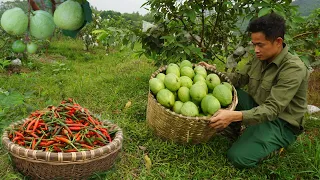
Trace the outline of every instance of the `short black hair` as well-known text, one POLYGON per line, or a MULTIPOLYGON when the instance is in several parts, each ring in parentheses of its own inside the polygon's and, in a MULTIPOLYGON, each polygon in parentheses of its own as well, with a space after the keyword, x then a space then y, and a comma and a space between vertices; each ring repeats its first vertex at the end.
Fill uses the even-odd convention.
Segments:
POLYGON ((273 41, 279 37, 281 37, 283 40, 286 29, 285 25, 285 21, 283 17, 273 12, 267 15, 263 16, 262 16, 251 21, 248 26, 247 30, 250 34, 251 33, 261 32, 265 34, 267 40, 272 41, 273 41))

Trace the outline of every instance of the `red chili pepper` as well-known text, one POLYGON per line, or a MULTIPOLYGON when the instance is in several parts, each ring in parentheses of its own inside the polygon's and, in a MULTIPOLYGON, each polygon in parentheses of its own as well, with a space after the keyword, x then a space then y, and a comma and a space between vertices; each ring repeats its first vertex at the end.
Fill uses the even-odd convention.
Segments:
POLYGON ((49 141, 43 146, 49 146, 55 143, 56 141, 51 140, 53 141, 49 141))
POLYGON ((103 134, 107 137, 109 142, 113 141, 112 140, 109 134, 106 129, 102 128, 100 128, 100 131, 104 133, 103 134))
POLYGON ((93 149, 93 147, 85 144, 80 144, 81 146, 86 148, 89 149, 93 149))
POLYGON ((36 120, 34 124, 32 132, 36 132, 34 131, 38 128, 39 120, 36 120))
POLYGON ((19 141, 16 143, 22 146, 26 145, 25 144, 25 142, 23 141, 19 141))
POLYGON ((17 136, 11 141, 14 142, 18 140, 22 140, 25 139, 21 136, 17 136))
POLYGON ((55 143, 51 145, 59 147, 65 147, 67 145, 65 144, 55 143))
POLYGON ((83 128, 81 127, 70 127, 68 128, 72 131, 79 131, 83 128))
POLYGON ((30 133, 30 135, 36 138, 40 138, 34 133, 30 133))
POLYGON ((44 147, 46 146, 47 142, 43 142, 43 141, 39 143, 39 146, 44 147))
POLYGON ((29 118, 24 122, 23 127, 24 127, 30 122, 33 120, 30 118, 29 118))
POLYGON ((53 146, 53 149, 57 152, 61 152, 62 151, 59 147, 55 146, 53 146))
POLYGON ((33 139, 32 144, 31 150, 32 148, 34 150, 36 142, 36 139, 33 139))
POLYGON ((43 133, 38 129, 36 129, 36 132, 39 134, 43 133))
POLYGON ((27 129, 27 131, 29 131, 32 125, 35 123, 36 119, 34 119, 28 124, 27 129))
POLYGON ((15 134, 19 136, 23 137, 25 136, 21 133, 17 131, 15 131, 15 134))
POLYGON ((55 137, 56 140, 66 143, 69 145, 70 145, 77 150, 78 150, 72 143, 71 141, 65 138, 61 137, 55 137))
POLYGON ((64 152, 79 152, 75 149, 67 149, 69 150, 64 150, 64 152))
POLYGON ((86 126, 80 123, 75 123, 73 124, 65 124, 68 126, 76 126, 82 127, 86 126))

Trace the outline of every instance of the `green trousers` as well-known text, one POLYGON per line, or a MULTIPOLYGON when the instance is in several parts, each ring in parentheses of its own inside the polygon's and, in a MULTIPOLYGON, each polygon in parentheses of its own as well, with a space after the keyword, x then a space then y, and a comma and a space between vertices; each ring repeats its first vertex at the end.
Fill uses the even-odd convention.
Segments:
MULTIPOLYGON (((249 126, 245 129, 243 133, 232 145, 227 154, 228 159, 232 162, 232 164, 239 168, 248 168, 256 166, 259 161, 266 157, 273 152, 278 150, 283 147, 286 147, 291 144, 296 140, 297 136, 293 131, 289 128, 290 124, 283 120, 279 119, 274 119, 276 120, 264 122, 259 124, 249 126)), ((239 89, 237 90, 239 103, 238 104, 236 110, 248 110, 254 107, 258 106, 249 94, 244 91, 239 89)))

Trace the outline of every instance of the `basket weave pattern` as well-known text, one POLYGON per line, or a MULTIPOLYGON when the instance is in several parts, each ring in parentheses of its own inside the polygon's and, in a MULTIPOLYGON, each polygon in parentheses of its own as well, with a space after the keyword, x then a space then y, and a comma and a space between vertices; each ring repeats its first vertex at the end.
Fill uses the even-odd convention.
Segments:
MULTIPOLYGON (((103 125, 109 125, 113 129, 118 130, 112 142, 105 146, 96 149, 85 151, 65 153, 59 152, 47 152, 39 150, 33 150, 27 149, 12 142, 8 137, 8 131, 5 131, 2 138, 2 143, 9 152, 11 156, 16 168, 25 175, 30 177, 33 179, 85 179, 96 173, 110 169, 114 163, 118 154, 122 147, 123 136, 122 131, 119 127, 107 121, 103 121, 103 125)), ((22 120, 11 125, 12 126, 16 126, 21 124, 26 120, 22 120)))
MULTIPOLYGON (((210 119, 207 117, 188 117, 181 114, 176 113, 158 103, 154 95, 153 95, 149 89, 148 99, 147 112, 147 122, 149 126, 154 132, 158 136, 163 139, 167 140, 171 140, 175 142, 182 143, 190 143, 195 144, 207 142, 216 132, 210 127, 207 125, 210 123, 210 119)), ((233 86, 233 101, 226 109, 230 110, 234 110, 238 102, 236 89, 233 86)), ((214 69, 205 67, 208 72, 217 74, 222 80, 231 83, 228 77, 214 69)), ((151 78, 155 78, 159 73, 164 72, 168 66, 164 66, 159 68, 156 72, 152 74, 151 78)))

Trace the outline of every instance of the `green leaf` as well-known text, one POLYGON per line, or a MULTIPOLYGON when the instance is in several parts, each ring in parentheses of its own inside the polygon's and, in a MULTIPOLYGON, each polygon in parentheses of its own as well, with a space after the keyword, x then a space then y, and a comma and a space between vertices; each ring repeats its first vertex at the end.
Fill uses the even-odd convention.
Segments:
POLYGON ((192 22, 195 22, 196 18, 196 12, 194 10, 190 10, 186 12, 188 17, 189 17, 192 22))
POLYGON ((281 15, 282 17, 286 17, 286 14, 282 11, 280 11, 276 9, 272 10, 277 14, 281 15))
POLYGON ((99 41, 101 41, 107 37, 109 35, 106 33, 102 33, 98 35, 96 39, 99 41))
POLYGON ((95 30, 91 32, 94 34, 106 33, 106 31, 104 30, 95 30))
POLYGON ((255 2, 253 5, 253 7, 267 7, 270 5, 267 3, 263 2, 259 3, 261 2, 255 2))
POLYGON ((75 0, 79 3, 82 4, 88 1, 84 0, 75 0))
POLYGON ((13 107, 21 105, 25 102, 23 102, 24 98, 21 94, 17 92, 13 92, 8 95, 8 96, 4 94, 0 94, 0 100, 1 98, 0 104, 1 106, 6 107, 13 107))
POLYGON ((271 12, 271 8, 263 8, 259 11, 258 16, 259 17, 269 14, 271 12))
POLYGON ((191 52, 190 51, 187 46, 186 48, 184 48, 185 53, 188 55, 190 55, 191 52))
POLYGON ((84 12, 85 20, 86 21, 89 23, 92 22, 92 11, 90 7, 90 3, 87 1, 86 1, 80 5, 82 6, 84 12))
POLYGON ((300 56, 300 59, 304 62, 307 67, 310 67, 311 63, 310 64, 310 59, 306 56, 300 56))
POLYGON ((304 23, 305 21, 305 19, 299 16, 295 16, 293 19, 294 22, 299 23, 304 23))

